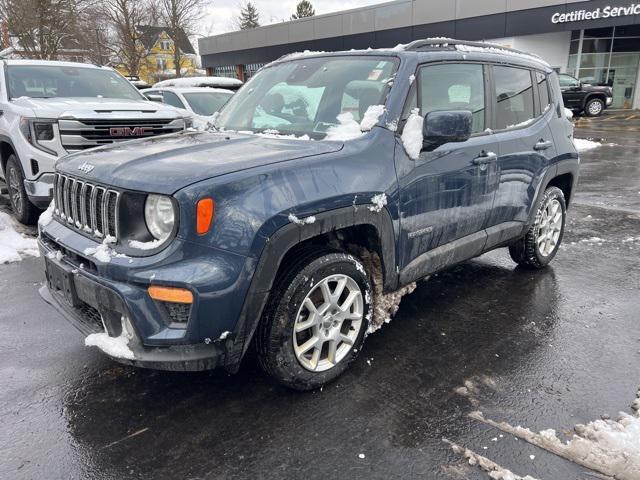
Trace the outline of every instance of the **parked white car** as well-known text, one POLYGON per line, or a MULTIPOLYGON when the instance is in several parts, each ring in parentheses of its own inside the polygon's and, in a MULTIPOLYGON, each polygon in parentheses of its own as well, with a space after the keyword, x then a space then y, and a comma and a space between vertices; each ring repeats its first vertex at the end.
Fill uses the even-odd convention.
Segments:
POLYGON ((113 69, 80 63, 27 60, 0 60, 0 179, 5 181, 15 217, 25 225, 35 222, 41 210, 49 204, 53 193, 54 163, 59 157, 70 153, 125 140, 181 131, 188 127, 191 120, 173 108, 149 101, 128 81, 113 69))
POLYGON ((182 88, 174 87, 166 87, 162 88, 152 88, 141 91, 149 100, 156 101, 161 101, 178 109, 185 115, 191 115, 201 117, 209 117, 219 110, 234 95, 233 91, 224 89, 201 87, 182 88))

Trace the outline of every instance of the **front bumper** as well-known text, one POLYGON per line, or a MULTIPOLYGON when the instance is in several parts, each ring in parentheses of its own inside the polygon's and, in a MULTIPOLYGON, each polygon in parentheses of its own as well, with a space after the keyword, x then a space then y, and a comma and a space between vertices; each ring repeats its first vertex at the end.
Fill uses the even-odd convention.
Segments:
MULTIPOLYGON (((146 293, 146 287, 127 281, 116 280, 102 276, 99 271, 88 267, 82 268, 82 258, 70 250, 61 251, 62 246, 46 235, 41 235, 38 245, 46 266, 47 284, 39 290, 42 298, 60 312, 64 318, 85 335, 106 332, 110 337, 117 338, 123 334, 122 319, 127 318, 134 336, 127 344, 133 353, 133 359, 110 357, 119 362, 136 366, 161 370, 190 371, 207 370, 226 365, 229 349, 233 348, 235 335, 226 335, 220 340, 220 335, 208 337, 201 335, 202 327, 196 322, 190 322, 186 329, 177 329, 161 319, 158 310, 154 310, 153 302, 146 293), (157 326, 155 330, 150 330, 150 326, 157 326)), ((208 325, 209 328, 220 329, 220 325, 208 325)), ((136 263, 143 259, 130 259, 136 263)), ((157 272, 161 275, 162 269, 158 267, 157 272)), ((193 311, 198 311, 194 304, 193 311)))
POLYGON ((43 209, 47 207, 51 201, 53 194, 54 173, 46 173, 41 175, 35 180, 24 180, 25 190, 30 201, 38 207, 43 209))

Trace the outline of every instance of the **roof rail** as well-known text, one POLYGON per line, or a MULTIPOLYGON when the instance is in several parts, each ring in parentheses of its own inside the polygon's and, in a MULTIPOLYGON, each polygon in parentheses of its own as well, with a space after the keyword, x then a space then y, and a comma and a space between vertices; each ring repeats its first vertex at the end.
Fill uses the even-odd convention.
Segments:
POLYGON ((428 48, 445 48, 450 47, 454 48, 458 45, 463 46, 467 46, 481 48, 490 48, 504 51, 510 53, 527 56, 542 60, 540 57, 534 54, 496 44, 484 42, 459 40, 448 38, 428 38, 430 39, 416 40, 404 46, 404 51, 415 51, 428 48))

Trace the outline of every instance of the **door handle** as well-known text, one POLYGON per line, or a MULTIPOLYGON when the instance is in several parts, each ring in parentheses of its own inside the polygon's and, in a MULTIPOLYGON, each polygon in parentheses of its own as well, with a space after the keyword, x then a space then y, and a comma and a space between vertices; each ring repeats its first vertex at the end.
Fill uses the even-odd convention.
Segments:
POLYGON ((490 152, 482 151, 482 153, 477 157, 472 160, 473 165, 485 165, 494 161, 497 160, 497 156, 494 152, 490 152))
POLYGON ((538 151, 545 150, 551 147, 552 147, 553 143, 550 141, 545 141, 541 139, 541 140, 536 143, 534 147, 534 150, 538 151))

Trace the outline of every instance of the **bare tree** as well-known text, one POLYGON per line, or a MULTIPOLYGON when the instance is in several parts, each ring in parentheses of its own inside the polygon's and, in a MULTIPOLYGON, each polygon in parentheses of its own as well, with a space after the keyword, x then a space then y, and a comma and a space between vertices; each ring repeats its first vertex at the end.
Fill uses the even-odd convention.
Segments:
POLYGON ((150 51, 139 40, 139 33, 137 27, 148 20, 148 6, 152 0, 102 0, 101 4, 103 14, 109 24, 112 40, 109 47, 117 56, 129 75, 138 75, 142 64, 149 55, 150 51))
POLYGON ((163 26, 166 26, 169 31, 167 33, 173 38, 173 52, 175 72, 175 77, 180 77, 182 68, 183 52, 179 45, 184 40, 188 41, 188 37, 196 33, 197 25, 202 18, 205 5, 209 3, 208 0, 160 0, 160 14, 163 26))
POLYGON ((0 20, 5 22, 10 32, 15 35, 25 56, 38 59, 56 59, 59 52, 62 48, 65 40, 72 39, 77 32, 78 19, 81 18, 91 0, 0 0, 0 20))

